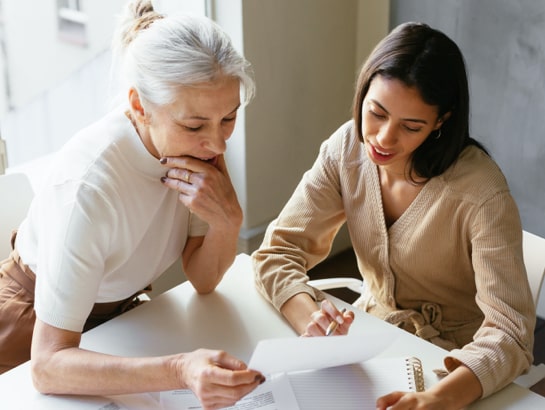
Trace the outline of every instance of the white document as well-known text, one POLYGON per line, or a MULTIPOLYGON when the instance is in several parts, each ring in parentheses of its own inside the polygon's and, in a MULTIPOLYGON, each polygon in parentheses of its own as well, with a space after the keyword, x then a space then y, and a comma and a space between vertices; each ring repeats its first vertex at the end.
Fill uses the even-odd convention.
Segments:
MULTIPOLYGON (((279 374, 269 379, 258 387, 252 392, 243 398, 233 406, 225 409, 227 410, 300 410, 289 381, 286 374, 279 374)), ((174 390, 160 393, 160 402, 162 410, 193 410, 202 409, 201 404, 191 390, 174 390)))
POLYGON ((403 357, 395 357, 393 358, 377 358, 368 360, 364 362, 316 370, 290 373, 288 376, 301 410, 331 410, 335 409, 350 410, 376 410, 376 400, 383 395, 396 391, 413 391, 413 381, 407 370, 407 360, 403 357))
MULTIPOLYGON (((247 367, 260 371, 267 376, 268 380, 228 410, 290 410, 341 409, 345 410, 375 408, 376 397, 397 389, 408 390, 407 377, 404 358, 367 360, 374 357, 394 341, 397 333, 387 331, 378 333, 327 337, 294 337, 262 340, 258 343, 247 367)), ((203 409, 199 401, 190 390, 176 390, 168 392, 161 392, 160 403, 163 410, 192 410, 203 409)))
POLYGON ((247 367, 259 371, 265 375, 331 367, 361 362, 374 357, 392 343, 395 338, 396 333, 387 331, 373 334, 360 334, 354 333, 342 336, 320 337, 294 337, 262 340, 257 345, 247 367))

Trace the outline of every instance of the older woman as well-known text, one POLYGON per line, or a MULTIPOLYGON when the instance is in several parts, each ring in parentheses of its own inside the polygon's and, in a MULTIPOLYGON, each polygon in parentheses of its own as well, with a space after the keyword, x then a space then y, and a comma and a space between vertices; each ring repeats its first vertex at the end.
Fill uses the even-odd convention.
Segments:
POLYGON ((189 388, 200 398, 206 410, 231 405, 258 385, 264 377, 225 352, 202 350, 163 357, 117 357, 79 349, 81 332, 137 304, 135 297, 181 256, 185 274, 198 292, 205 293, 214 289, 234 259, 242 213, 225 164, 226 141, 232 134, 239 108, 250 100, 254 87, 248 62, 236 52, 226 34, 209 19, 185 16, 166 17, 155 12, 150 1, 137 0, 129 5, 116 38, 115 47, 126 85, 125 103, 97 122, 80 132, 60 150, 43 189, 38 192, 26 218, 13 239, 14 251, 1 265, 0 312, 0 366, 5 370, 28 358, 32 350, 32 373, 37 390, 46 393, 81 394, 111 394, 189 388))

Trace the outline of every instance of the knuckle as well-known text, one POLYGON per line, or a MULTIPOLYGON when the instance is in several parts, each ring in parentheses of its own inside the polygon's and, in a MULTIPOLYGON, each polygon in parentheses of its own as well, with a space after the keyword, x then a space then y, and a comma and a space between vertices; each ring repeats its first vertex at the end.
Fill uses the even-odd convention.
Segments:
POLYGON ((204 384, 205 381, 210 379, 213 375, 214 371, 214 366, 212 365, 208 365, 210 366, 206 366, 201 373, 199 378, 201 379, 201 384, 204 384))
POLYGON ((178 178, 180 174, 178 168, 170 168, 166 173, 167 177, 172 178, 178 178))

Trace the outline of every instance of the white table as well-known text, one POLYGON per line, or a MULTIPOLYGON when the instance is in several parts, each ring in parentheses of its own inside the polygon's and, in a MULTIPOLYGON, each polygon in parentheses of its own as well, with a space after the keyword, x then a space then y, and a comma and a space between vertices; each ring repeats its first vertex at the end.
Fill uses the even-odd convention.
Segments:
MULTIPOLYGON (((201 347, 222 349, 248 362, 255 346, 260 339, 297 336, 288 324, 254 288, 252 268, 249 255, 240 254, 215 292, 207 295, 198 295, 187 281, 145 304, 84 334, 82 340, 81 347, 111 354, 127 356, 169 354, 193 350, 201 347)), ((441 368, 445 351, 436 346, 363 312, 355 311, 356 317, 353 327, 370 332, 392 329, 400 335, 380 356, 418 356, 421 360, 424 368, 426 387, 438 382, 432 369, 441 368)), ((36 399, 39 395, 32 386, 29 371, 30 364, 26 363, 0 376, 0 408, 5 409, 51 408, 36 406, 36 399)), ((511 384, 500 392, 471 406, 471 409, 491 410, 506 409, 545 409, 545 398, 515 384, 511 384)), ((77 399, 66 398, 67 409, 81 408, 77 399)), ((338 299, 334 301, 340 306, 351 307, 338 299)))

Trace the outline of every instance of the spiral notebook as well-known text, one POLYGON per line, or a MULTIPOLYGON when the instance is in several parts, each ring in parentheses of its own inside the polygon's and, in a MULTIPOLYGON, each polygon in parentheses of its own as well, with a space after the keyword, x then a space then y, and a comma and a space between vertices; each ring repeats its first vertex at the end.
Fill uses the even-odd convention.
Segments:
MULTIPOLYGON (((245 410, 249 409, 260 410, 329 410, 333 409, 356 410, 376 409, 375 403, 378 397, 397 390, 406 391, 424 391, 424 382, 421 361, 415 358, 393 357, 395 358, 377 358, 353 364, 309 370, 275 374, 228 410, 245 410)), ((161 392, 160 401, 162 410, 193 410, 202 408, 199 402, 190 390, 176 390, 167 392, 161 392)))
POLYGON ((376 399, 381 396, 397 390, 404 391, 424 391, 425 385, 421 361, 414 357, 390 357, 370 359, 364 362, 315 370, 289 373, 288 377, 300 409, 330 410, 336 408, 346 410, 376 409, 376 399))

